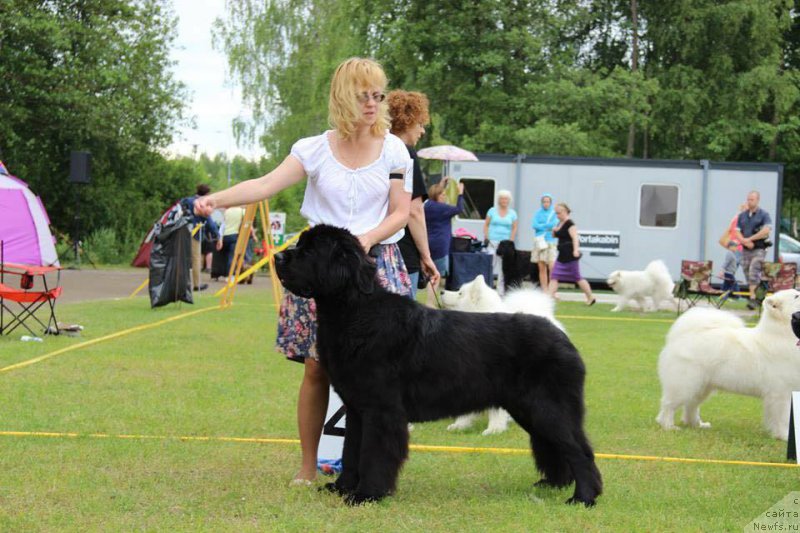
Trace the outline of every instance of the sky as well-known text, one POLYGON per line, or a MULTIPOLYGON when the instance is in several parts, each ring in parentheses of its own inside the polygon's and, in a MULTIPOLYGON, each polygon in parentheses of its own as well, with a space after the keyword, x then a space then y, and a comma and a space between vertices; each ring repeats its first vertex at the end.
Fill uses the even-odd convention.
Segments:
POLYGON ((224 54, 213 49, 211 31, 213 21, 225 13, 225 0, 173 0, 174 11, 178 19, 178 35, 172 48, 172 57, 177 63, 174 67, 175 78, 186 85, 190 94, 190 102, 186 112, 195 119, 195 128, 185 127, 180 129, 168 151, 180 155, 193 155, 194 145, 197 145, 197 155, 204 152, 210 155, 221 153, 239 154, 249 157, 257 157, 261 151, 255 146, 236 146, 232 131, 232 121, 238 116, 249 117, 249 111, 241 102, 241 94, 238 88, 233 87, 227 74, 227 63, 224 54))

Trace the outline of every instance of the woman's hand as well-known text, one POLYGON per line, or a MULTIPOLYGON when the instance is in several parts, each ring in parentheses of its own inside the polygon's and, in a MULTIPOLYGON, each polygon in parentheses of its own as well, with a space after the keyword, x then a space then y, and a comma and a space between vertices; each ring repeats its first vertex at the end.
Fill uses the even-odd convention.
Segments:
POLYGON ((573 251, 573 255, 575 258, 579 258, 581 254, 579 249, 574 249, 573 251))
POLYGON ((375 244, 372 239, 368 234, 362 234, 357 237, 363 249, 368 254, 370 250, 375 244))
POLYGON ((465 187, 463 181, 459 181, 458 184, 458 191, 459 195, 463 195, 464 193, 465 187))
POLYGON ((429 280, 431 284, 435 287, 437 286, 440 280, 441 276, 435 264, 430 256, 426 257, 420 257, 420 263, 421 269, 423 273, 429 280))
POLYGON ((216 209, 216 201, 213 197, 213 195, 207 195, 205 196, 201 196, 196 198, 194 204, 194 214, 200 216, 206 217, 210 216, 212 212, 216 209))

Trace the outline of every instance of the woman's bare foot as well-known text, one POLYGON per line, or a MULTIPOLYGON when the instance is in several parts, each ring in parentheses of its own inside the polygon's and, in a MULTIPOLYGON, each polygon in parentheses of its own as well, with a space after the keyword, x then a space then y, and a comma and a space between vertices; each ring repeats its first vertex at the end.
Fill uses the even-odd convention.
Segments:
POLYGON ((309 485, 316 480, 317 474, 316 469, 308 471, 307 469, 301 468, 296 474, 293 479, 290 483, 292 485, 309 485))

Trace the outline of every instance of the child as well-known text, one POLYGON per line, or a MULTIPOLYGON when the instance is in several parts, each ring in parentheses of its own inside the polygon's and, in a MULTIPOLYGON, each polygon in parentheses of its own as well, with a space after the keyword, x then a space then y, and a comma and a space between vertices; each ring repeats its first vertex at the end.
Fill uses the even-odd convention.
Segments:
MULTIPOLYGON (((734 293, 738 291, 738 284, 736 280, 736 271, 738 270, 742 257, 739 247, 739 243, 735 240, 730 240, 728 244, 727 251, 723 263, 723 279, 722 290, 728 292, 734 293)), ((738 298, 738 297, 731 293, 731 297, 738 298)))

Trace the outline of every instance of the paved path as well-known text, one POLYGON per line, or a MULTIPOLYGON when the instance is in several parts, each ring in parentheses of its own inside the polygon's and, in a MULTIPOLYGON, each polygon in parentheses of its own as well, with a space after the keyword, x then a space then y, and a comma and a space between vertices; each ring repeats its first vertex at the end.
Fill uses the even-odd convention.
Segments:
MULTIPOLYGON (((66 269, 61 272, 62 295, 58 300, 60 304, 96 300, 126 298, 148 277, 148 269, 119 269, 109 270, 86 268, 76 270, 66 269)), ((270 280, 266 277, 255 277, 253 285, 240 285, 236 292, 257 290, 267 288, 270 280)), ((202 283, 208 283, 209 287, 206 292, 214 293, 223 286, 222 282, 214 282, 204 273, 201 278, 202 283)), ((147 297, 147 287, 139 293, 139 297, 147 297)))

